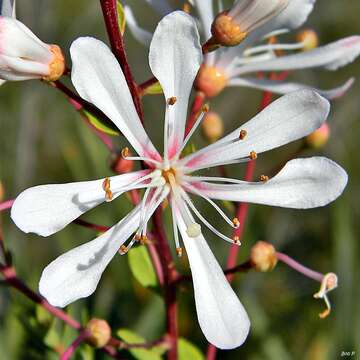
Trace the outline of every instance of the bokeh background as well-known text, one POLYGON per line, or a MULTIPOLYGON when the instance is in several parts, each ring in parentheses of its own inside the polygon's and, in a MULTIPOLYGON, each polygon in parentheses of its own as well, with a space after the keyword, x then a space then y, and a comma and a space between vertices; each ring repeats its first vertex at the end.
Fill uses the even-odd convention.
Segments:
MULTIPOLYGON (((335 271, 339 277, 339 288, 330 295, 334 310, 327 319, 319 320, 318 315, 325 305, 311 296, 319 289, 317 283, 280 264, 270 273, 253 273, 237 275, 233 286, 253 321, 251 334, 246 344, 237 350, 218 353, 218 359, 297 359, 316 360, 341 358, 341 351, 356 351, 356 358, 360 357, 360 349, 359 226, 360 164, 359 160, 360 116, 360 86, 357 81, 348 94, 333 103, 330 117, 331 139, 322 150, 306 150, 301 156, 325 155, 338 162, 348 171, 350 179, 344 195, 328 207, 313 210, 301 211, 251 205, 239 261, 247 259, 251 245, 258 240, 266 240, 274 244, 278 250, 284 252, 317 271, 324 272, 335 271)), ((77 181, 99 178, 110 175, 108 153, 61 94, 40 81, 5 84, 0 90, 0 179, 5 190, 4 199, 13 198, 23 189, 39 184, 77 181)), ((70 313, 84 321, 90 317, 101 317, 108 320, 113 329, 129 328, 149 340, 159 337, 164 331, 164 306, 158 294, 141 286, 131 273, 126 257, 118 256, 113 260, 105 273, 95 294, 68 307, 70 313)), ((67 345, 75 338, 75 332, 50 319, 23 296, 0 283, 0 359, 57 359, 55 350, 67 345)), ((58 44, 67 52, 72 41, 79 36, 90 35, 107 41, 99 2, 84 0, 18 0, 18 17, 46 42, 58 44)), ((47 239, 19 232, 5 211, 1 219, 6 244, 12 253, 19 276, 36 290, 42 269, 58 255, 96 236, 93 231, 73 225, 47 239)), ((306 26, 317 30, 322 44, 359 32, 360 4, 358 0, 334 1, 319 0, 306 26)), ((211 107, 222 115, 227 132, 257 113, 261 97, 259 90, 228 89, 211 103, 211 107)), ((179 315, 180 333, 205 353, 207 344, 197 324, 191 285, 185 285, 179 293, 179 315)), ((292 74, 291 78, 323 88, 335 87, 352 76, 360 77, 359 61, 335 72, 306 70, 292 74)), ((149 96, 144 100, 145 124, 155 143, 161 145, 163 117, 163 96, 149 96)), ((110 205, 100 206, 84 218, 105 225, 114 225, 132 206, 124 196, 110 205)), ((126 44, 130 62, 137 81, 142 82, 150 77, 146 49, 139 45, 127 31, 126 44)), ((302 144, 298 142, 259 157, 256 174, 265 173, 289 157, 302 144)), ((153 28, 158 18, 141 0, 128 0, 135 5, 139 21, 153 28)), ((221 265, 225 265, 229 245, 209 233, 205 234, 221 265)), ((84 345, 76 355, 77 359, 102 359, 103 355, 84 345)), ((245 167, 240 165, 227 169, 233 176, 242 177, 245 167)), ((207 143, 198 131, 193 140, 198 148, 207 143)), ((189 272, 185 255, 177 264, 185 273, 189 272)), ((207 215, 217 221, 211 208, 200 204, 207 215)), ((119 137, 115 142, 121 147, 127 143, 119 137)), ((134 356, 124 352, 126 359, 134 356)))

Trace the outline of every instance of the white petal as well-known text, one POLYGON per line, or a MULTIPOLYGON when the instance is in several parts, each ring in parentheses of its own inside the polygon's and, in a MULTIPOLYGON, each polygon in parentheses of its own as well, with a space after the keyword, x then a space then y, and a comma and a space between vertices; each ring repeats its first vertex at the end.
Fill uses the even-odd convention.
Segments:
POLYGON ((187 167, 188 171, 192 171, 213 166, 219 164, 241 158, 248 157, 251 151, 259 153, 281 146, 306 136, 319 128, 326 119, 329 113, 330 106, 328 101, 313 91, 305 89, 285 95, 272 103, 252 119, 225 137, 215 143, 204 148, 199 151, 184 158, 179 162, 187 167), (238 139, 241 130, 246 130, 247 134, 244 139, 226 144, 226 142, 238 139))
POLYGON ((168 14, 173 11, 173 10, 169 4, 170 3, 166 0, 145 0, 148 4, 154 8, 160 15, 164 16, 168 14))
POLYGON ((252 72, 263 71, 275 71, 290 70, 321 67, 330 70, 335 70, 352 62, 360 53, 360 36, 351 36, 312 50, 290 55, 280 57, 265 61, 253 63, 239 67, 236 71, 233 71, 233 76, 252 72))
POLYGON ((139 206, 109 230, 94 240, 77 247, 62 255, 49 264, 43 271, 39 285, 39 292, 54 306, 63 307, 79 299, 91 295, 95 290, 103 272, 110 261, 116 254, 120 247, 131 235, 137 228, 139 224, 139 213, 140 206, 139 206))
POLYGON ((124 9, 126 20, 126 24, 129 28, 132 34, 137 41, 148 47, 150 44, 152 36, 152 34, 148 31, 140 27, 137 22, 131 9, 130 6, 125 6, 124 9))
POLYGON ((197 9, 199 16, 204 37, 205 41, 211 37, 211 26, 214 19, 213 2, 212 0, 194 0, 194 4, 197 9))
POLYGON ((236 201, 241 201, 289 208, 306 209, 324 206, 333 201, 340 196, 346 186, 348 177, 345 171, 338 165, 329 159, 322 157, 315 157, 311 158, 290 160, 285 166, 275 177, 266 182, 251 183, 245 182, 239 185, 231 185, 215 184, 202 182, 195 187, 205 195, 214 199, 218 199, 236 201))
POLYGON ((202 53, 196 24, 193 18, 187 14, 181 11, 176 11, 162 19, 158 25, 153 37, 150 48, 149 61, 152 72, 162 85, 166 99, 176 96, 177 100, 175 104, 169 107, 169 139, 168 144, 170 156, 174 155, 181 145, 184 137, 185 127, 189 97, 194 80, 202 61, 202 53))
POLYGON ((350 78, 347 82, 340 86, 336 88, 328 90, 323 90, 317 89, 307 85, 299 83, 278 81, 268 80, 253 78, 234 78, 229 81, 229 86, 242 86, 247 87, 254 88, 279 94, 286 94, 295 91, 303 89, 311 89, 315 91, 324 97, 330 100, 338 98, 344 95, 350 88, 353 84, 355 80, 354 78, 350 78))
MULTIPOLYGON (((99 180, 64 184, 42 185, 30 188, 22 192, 16 199, 12 207, 11 214, 12 219, 21 230, 27 233, 32 232, 42 236, 48 236, 62 229, 69 223, 77 218, 81 215, 105 201, 105 194, 102 186, 104 179, 99 180)), ((111 189, 113 189, 128 185, 133 181, 146 173, 142 171, 116 176, 110 178, 111 189)), ((114 196, 119 196, 122 192, 114 192, 114 196)))
POLYGON ((25 58, 31 61, 35 61, 47 64, 52 60, 53 56, 48 45, 44 43, 21 22, 13 18, 0 16, 0 32, 1 42, 0 53, 12 57, 18 57, 25 58))
POLYGON ((202 235, 195 238, 191 238, 187 235, 186 226, 178 211, 177 214, 177 220, 189 261, 192 275, 196 308, 198 320, 202 331, 209 342, 221 349, 231 349, 242 345, 248 336, 250 326, 250 322, 247 313, 225 277, 222 270, 202 235))
POLYGON ((158 154, 146 133, 139 119, 129 90, 124 76, 119 64, 109 48, 102 42, 96 39, 88 37, 83 37, 76 40, 71 44, 70 52, 73 64, 71 78, 76 89, 82 98, 92 103, 104 112, 115 124, 140 155, 159 158, 158 154))
POLYGON ((16 4, 15 0, 1 0, 0 3, 0 15, 8 17, 12 17, 15 18, 15 14, 16 12, 15 7, 16 9, 16 4))

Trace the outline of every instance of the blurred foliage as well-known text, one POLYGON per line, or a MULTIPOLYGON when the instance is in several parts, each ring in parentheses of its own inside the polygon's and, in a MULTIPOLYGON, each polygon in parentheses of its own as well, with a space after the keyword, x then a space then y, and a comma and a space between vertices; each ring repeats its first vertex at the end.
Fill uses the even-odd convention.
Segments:
MULTIPOLYGON (((324 304, 313 299, 311 295, 318 290, 318 284, 279 264, 272 273, 237 275, 234 288, 247 309, 252 320, 252 328, 248 341, 239 349, 219 353, 219 359, 294 359, 317 360, 339 358, 342 351, 356 351, 357 358, 360 353, 360 324, 359 255, 359 226, 360 164, 357 155, 360 133, 358 124, 360 120, 359 83, 355 84, 347 95, 333 103, 329 121, 332 133, 331 140, 321 153, 340 163, 350 174, 348 187, 341 198, 326 208, 300 211, 251 205, 240 255, 241 260, 245 260, 252 244, 261 239, 271 242, 279 249, 320 272, 335 271, 339 276, 339 288, 330 295, 334 310, 326 320, 319 320, 318 315, 324 304)), ((6 84, 0 88, 0 177, 5 189, 5 198, 11 198, 27 187, 39 184, 76 181, 99 178, 110 175, 108 152, 60 93, 39 81, 6 84)), ((126 328, 146 340, 157 339, 164 332, 164 308, 161 298, 145 285, 155 285, 153 277, 143 280, 130 270, 131 263, 139 261, 133 254, 128 260, 119 256, 113 260, 105 273, 95 294, 68 307, 68 311, 76 318, 85 322, 91 317, 106 318, 114 329, 126 328)), ((20 294, 0 284, 0 359, 57 359, 57 353, 70 344, 77 332, 50 317, 20 294)), ((91 35, 106 41, 106 35, 98 1, 73 0, 18 0, 18 17, 46 42, 59 44, 67 53, 71 42, 79 36, 91 35)), ((14 256, 14 263, 20 275, 35 290, 42 270, 57 255, 97 236, 93 231, 72 225, 48 239, 19 232, 5 212, 1 217, 6 243, 14 256)), ((322 44, 350 35, 359 30, 358 17, 360 6, 359 0, 331 1, 318 0, 314 11, 307 24, 318 32, 322 44)), ((227 132, 256 114, 262 94, 255 90, 229 88, 211 103, 211 107, 222 115, 227 132)), ((189 340, 205 353, 207 345, 197 323, 191 285, 184 285, 179 292, 179 323, 181 336, 189 340)), ((360 75, 359 61, 335 72, 303 70, 290 77, 323 88, 335 87, 350 77, 360 75)), ((161 146, 163 117, 163 99, 161 95, 144 97, 145 125, 155 143, 161 146)), ((131 209, 130 202, 125 197, 111 204, 99 207, 85 216, 87 220, 106 225, 114 224, 131 209)), ((126 45, 130 61, 137 81, 146 81, 151 75, 147 63, 147 51, 126 32, 126 45)), ((257 174, 267 173, 297 150, 301 143, 294 143, 261 156, 258 161, 257 174)), ((155 27, 156 17, 141 0, 134 0, 139 20, 150 27, 155 27)), ((225 264, 228 245, 211 234, 205 234, 221 265, 225 264)), ((74 359, 102 359, 103 355, 83 344, 74 359)), ((184 359, 200 359, 195 347, 184 345, 184 359)), ((207 203, 200 203, 202 210, 213 222, 218 220, 207 203)), ((244 166, 231 166, 228 173, 239 178, 243 176, 244 166)), ((185 255, 176 264, 184 273, 188 273, 187 259, 185 255)), ((206 144, 198 131, 194 138, 197 149, 206 144)), ((166 226, 171 240, 170 215, 166 212, 166 226)), ((125 138, 118 137, 114 140, 120 148, 126 144, 125 138)), ((300 156, 312 156, 320 153, 307 150, 300 156)))

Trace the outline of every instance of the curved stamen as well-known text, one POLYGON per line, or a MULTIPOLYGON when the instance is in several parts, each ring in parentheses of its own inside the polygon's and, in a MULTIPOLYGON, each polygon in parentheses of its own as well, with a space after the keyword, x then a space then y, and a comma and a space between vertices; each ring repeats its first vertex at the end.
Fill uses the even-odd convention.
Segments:
POLYGON ((220 232, 206 220, 196 208, 190 198, 186 193, 186 192, 181 189, 182 191, 183 198, 185 201, 190 207, 195 214, 199 219, 199 220, 203 222, 205 226, 209 228, 214 234, 226 241, 233 244, 241 245, 241 243, 230 238, 220 232))
POLYGON ((152 163, 159 167, 161 166, 161 162, 158 161, 147 157, 133 156, 129 156, 130 153, 128 148, 126 147, 122 149, 121 153, 122 157, 124 160, 143 161, 150 163, 152 163))
POLYGON ((185 175, 181 178, 185 181, 189 183, 202 182, 200 181, 215 182, 221 182, 239 184, 243 184, 244 182, 245 181, 231 178, 220 177, 204 176, 191 176, 185 175))
POLYGON ((289 32, 289 30, 284 28, 284 29, 275 30, 267 34, 262 38, 265 40, 271 38, 275 36, 278 36, 289 32))
POLYGON ((289 44, 271 44, 261 45, 247 49, 243 52, 244 56, 252 56, 252 55, 261 53, 265 52, 269 52, 279 50, 298 50, 304 48, 305 44, 304 42, 297 42, 299 43, 289 44))
POLYGON ((215 209, 220 215, 230 226, 234 228, 238 228, 240 224, 234 223, 234 220, 230 220, 230 219, 218 205, 211 199, 199 191, 193 186, 189 184, 186 184, 187 187, 193 192, 197 195, 201 197, 213 206, 215 209))
POLYGON ((182 248, 180 245, 178 230, 177 221, 176 219, 175 208, 174 200, 172 198, 171 200, 172 219, 173 228, 174 238, 176 249, 177 254, 180 258, 182 255, 182 248))

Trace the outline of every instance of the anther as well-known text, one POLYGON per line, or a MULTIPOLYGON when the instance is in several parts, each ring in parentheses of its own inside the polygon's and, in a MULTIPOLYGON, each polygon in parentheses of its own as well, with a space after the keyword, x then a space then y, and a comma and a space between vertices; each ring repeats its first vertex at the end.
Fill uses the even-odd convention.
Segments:
POLYGON ((238 245, 242 245, 241 244, 239 236, 234 236, 233 239, 234 244, 238 245))
POLYGON ((191 10, 191 6, 189 2, 185 1, 183 7, 183 11, 189 14, 190 14, 191 10))
POLYGON ((169 105, 173 105, 177 102, 177 98, 174 96, 167 99, 168 106, 169 105))
POLYGON ((270 178, 266 175, 261 175, 260 177, 260 181, 263 182, 267 182, 269 179, 270 178))
POLYGON ((121 245, 119 251, 121 255, 122 253, 122 255, 126 253, 127 253, 128 249, 127 246, 123 245, 121 245))
POLYGON ((130 148, 126 147, 122 149, 121 154, 123 158, 124 158, 128 157, 130 152, 129 153, 129 149, 130 148))
POLYGON ((140 234, 136 234, 134 237, 135 241, 140 242, 142 237, 140 234))
POLYGON ((202 108, 202 111, 205 113, 209 112, 210 107, 209 104, 205 104, 202 108))
POLYGON ((236 216, 232 221, 235 227, 237 228, 241 225, 240 224, 239 220, 236 216))
POLYGON ((109 178, 105 178, 102 184, 102 187, 105 192, 105 199, 108 203, 109 202, 113 199, 113 194, 110 188, 110 180, 109 178))
POLYGON ((178 247, 177 246, 176 251, 178 257, 182 257, 183 251, 184 250, 180 247, 178 247))
POLYGON ((249 155, 250 159, 253 160, 257 159, 257 153, 255 151, 251 151, 249 155))
POLYGON ((245 130, 241 130, 239 135, 239 139, 241 140, 245 139, 245 138, 247 135, 247 131, 245 130))
POLYGON ((140 243, 143 245, 144 245, 148 244, 149 240, 147 236, 145 235, 141 235, 140 239, 140 243))
POLYGON ((314 298, 318 299, 322 299, 324 300, 326 305, 326 309, 319 314, 319 316, 321 319, 325 318, 330 314, 331 310, 331 305, 329 300, 327 296, 328 292, 329 292, 334 289, 338 286, 338 279, 336 274, 332 273, 329 273, 324 276, 322 281, 321 283, 320 290, 316 293, 314 294, 314 298))

